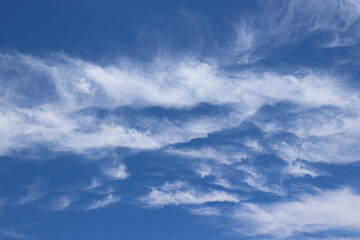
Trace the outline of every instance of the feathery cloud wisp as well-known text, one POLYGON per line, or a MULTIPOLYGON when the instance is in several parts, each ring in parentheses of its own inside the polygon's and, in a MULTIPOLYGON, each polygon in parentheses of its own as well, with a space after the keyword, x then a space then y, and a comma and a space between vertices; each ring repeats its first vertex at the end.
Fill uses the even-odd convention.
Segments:
POLYGON ((173 183, 166 183, 162 186, 158 188, 152 188, 151 192, 147 195, 141 198, 142 201, 148 205, 156 207, 156 206, 175 205, 193 205, 202 204, 210 202, 231 202, 236 203, 240 201, 240 199, 238 196, 222 191, 214 190, 207 192, 203 192, 190 186, 183 182, 177 181, 173 183))

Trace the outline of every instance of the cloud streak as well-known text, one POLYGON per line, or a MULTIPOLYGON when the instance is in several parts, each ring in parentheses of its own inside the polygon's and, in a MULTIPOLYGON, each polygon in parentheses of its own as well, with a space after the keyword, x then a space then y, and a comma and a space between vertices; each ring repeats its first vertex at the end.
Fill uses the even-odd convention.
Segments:
POLYGON ((111 204, 118 202, 120 199, 121 198, 117 196, 112 194, 110 194, 108 195, 102 199, 93 201, 86 209, 87 210, 92 210, 106 207, 111 204))
POLYGON ((240 199, 238 196, 222 191, 214 190, 207 192, 203 192, 192 187, 183 182, 177 181, 173 183, 166 183, 162 186, 158 188, 152 188, 151 192, 146 196, 144 196, 141 200, 149 206, 156 207, 160 207, 168 205, 197 205, 212 202, 229 202, 236 203, 240 201, 240 199))
POLYGON ((37 181, 35 183, 28 186, 27 187, 27 194, 20 198, 18 202, 18 204, 24 205, 22 204, 28 204, 35 201, 40 199, 46 196, 47 192, 43 185, 37 181))

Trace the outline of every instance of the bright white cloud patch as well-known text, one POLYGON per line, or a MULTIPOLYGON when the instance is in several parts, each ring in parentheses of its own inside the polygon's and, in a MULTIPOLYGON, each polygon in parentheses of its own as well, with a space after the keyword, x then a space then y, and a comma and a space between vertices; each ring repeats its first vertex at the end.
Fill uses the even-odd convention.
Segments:
POLYGON ((103 170, 104 174, 112 178, 116 179, 120 179, 120 180, 124 179, 128 177, 128 173, 126 171, 126 167, 122 164, 118 164, 120 165, 111 168, 107 168, 103 170))
POLYGON ((360 227, 360 195, 354 193, 349 189, 345 189, 330 191, 323 191, 316 195, 304 195, 299 199, 295 201, 284 202, 267 205, 258 205, 250 203, 244 205, 235 213, 235 218, 247 222, 252 221, 252 227, 245 228, 241 230, 248 234, 259 234, 272 235, 281 238, 287 237, 295 233, 308 232, 308 233, 325 230, 337 230, 344 229, 357 232, 360 227))
POLYGON ((295 176, 299 177, 303 177, 307 175, 312 177, 316 177, 322 174, 304 165, 306 164, 299 162, 291 162, 286 169, 286 172, 295 176))

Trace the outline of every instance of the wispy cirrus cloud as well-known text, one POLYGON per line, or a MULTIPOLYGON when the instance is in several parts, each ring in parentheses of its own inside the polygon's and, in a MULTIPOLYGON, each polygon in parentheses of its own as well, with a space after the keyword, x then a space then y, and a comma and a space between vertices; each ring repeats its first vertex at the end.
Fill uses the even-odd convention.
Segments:
POLYGON ((203 159, 214 160, 219 163, 224 164, 230 164, 233 162, 242 162, 240 161, 248 156, 243 152, 237 151, 231 151, 234 149, 226 149, 218 150, 212 147, 208 146, 200 148, 196 149, 188 149, 190 148, 184 149, 177 149, 171 148, 166 150, 166 154, 167 153, 194 159, 203 159))
POLYGON ((173 183, 166 183, 162 186, 158 188, 154 187, 149 194, 141 198, 141 201, 149 206, 156 207, 160 207, 168 205, 195 205, 207 203, 212 202, 229 202, 236 203, 240 201, 240 198, 234 194, 231 194, 224 191, 212 190, 207 192, 196 189, 185 183, 186 182, 177 181, 173 183))
MULTIPOLYGON (((52 60, 37 58, 21 54, 9 55, 2 54, 2 73, 5 77, 7 69, 23 67, 16 78, 8 77, 3 87, 1 101, 7 104, 2 105, 0 118, 2 135, 4 140, 1 149, 2 154, 8 154, 17 149, 27 148, 36 144, 42 144, 54 150, 84 152, 88 149, 120 146, 141 149, 152 149, 201 137, 205 137, 211 133, 236 126, 253 115, 265 104, 275 104, 279 102, 292 102, 297 104, 303 109, 314 109, 326 106, 333 106, 351 113, 348 119, 344 118, 340 122, 344 125, 337 128, 336 132, 355 144, 358 140, 347 132, 353 122, 354 127, 360 111, 356 107, 359 101, 356 90, 346 87, 335 78, 321 74, 309 72, 302 76, 288 75, 281 75, 269 72, 255 73, 249 71, 227 74, 215 64, 206 63, 191 59, 186 59, 177 63, 165 62, 159 59, 152 63, 136 67, 126 60, 110 66, 103 66, 62 55, 57 55, 52 60), (231 106, 232 112, 227 116, 208 116, 200 118, 192 118, 180 123, 166 119, 147 118, 139 119, 136 128, 131 121, 123 116, 116 116, 111 111, 118 106, 157 106, 177 108, 194 107, 200 103, 231 106), (54 92, 54 97, 45 96, 32 97, 24 94, 23 84, 27 77, 27 68, 41 76, 41 80, 35 76, 31 79, 35 89, 44 80, 48 86, 47 92, 54 92), (98 108, 109 110, 108 118, 98 118, 96 114, 98 108), (29 98, 34 99, 32 106, 23 105, 29 98), (84 86, 88 86, 89 90, 84 92, 84 86)), ((329 126, 325 120, 316 125, 310 125, 315 130, 304 135, 304 129, 308 129, 309 123, 297 122, 282 131, 291 131, 301 138, 310 137, 316 132, 325 134, 329 126)), ((333 143, 319 139, 325 146, 333 143)), ((321 118, 323 114, 316 114, 315 118, 321 118)), ((307 142, 311 150, 311 137, 307 142)), ((276 131, 280 128, 275 128, 271 131, 276 131)))
POLYGON ((65 195, 57 198, 52 201, 50 209, 52 210, 50 211, 61 211, 66 209, 70 206, 73 201, 73 198, 69 196, 65 196, 65 195))
POLYGON ((267 57, 272 53, 284 47, 301 42, 314 35, 326 35, 327 37, 323 40, 318 42, 316 48, 323 47, 327 48, 342 47, 357 44, 360 40, 359 30, 360 6, 358 0, 343 0, 339 1, 335 0, 320 0, 316 1, 306 0, 292 0, 288 1, 279 0, 269 2, 261 1, 261 5, 262 9, 252 17, 240 18, 239 22, 236 26, 236 43, 233 48, 237 56, 237 61, 242 64, 250 64, 267 57))
POLYGON ((91 190, 99 187, 103 184, 96 178, 92 178, 91 183, 86 187, 82 189, 86 190, 91 190))
POLYGON ((220 213, 222 212, 218 209, 214 207, 202 207, 198 208, 195 208, 191 209, 191 213, 196 215, 205 216, 214 216, 222 214, 220 213))
POLYGON ((34 183, 32 184, 27 186, 26 189, 27 189, 27 193, 19 199, 18 204, 27 204, 33 202, 42 198, 46 196, 47 192, 45 188, 43 183, 38 180, 34 183))
POLYGON ((110 194, 108 195, 102 199, 93 201, 87 208, 86 206, 86 210, 92 210, 102 208, 107 206, 111 204, 113 204, 119 201, 120 199, 120 197, 112 194, 110 194))
POLYGON ((303 162, 297 161, 293 161, 295 162, 290 162, 289 164, 286 168, 285 172, 294 176, 303 177, 309 175, 307 176, 315 177, 320 176, 325 174, 316 170, 312 169, 309 167, 303 162))

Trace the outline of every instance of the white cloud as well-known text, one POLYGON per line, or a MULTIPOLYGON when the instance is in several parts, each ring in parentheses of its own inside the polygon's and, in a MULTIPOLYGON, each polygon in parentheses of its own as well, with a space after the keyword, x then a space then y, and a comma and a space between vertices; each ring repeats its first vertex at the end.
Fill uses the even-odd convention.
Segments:
POLYGON ((237 189, 237 187, 233 185, 230 181, 224 178, 220 178, 223 176, 217 176, 217 178, 213 184, 216 185, 220 186, 224 188, 232 190, 237 189))
MULTIPOLYGON (((77 115, 75 112, 87 107, 98 106, 108 107, 126 105, 157 105, 177 107, 193 106, 201 102, 216 104, 236 103, 241 113, 249 116, 254 112, 265 102, 292 101, 312 106, 334 105, 340 107, 346 107, 358 102, 358 98, 349 90, 343 89, 335 81, 324 76, 317 76, 310 73, 303 78, 299 79, 292 76, 281 76, 269 73, 262 75, 257 75, 249 73, 241 73, 231 78, 227 77, 215 66, 191 60, 174 65, 157 62, 143 69, 135 68, 129 63, 122 63, 123 65, 103 67, 79 60, 63 56, 65 63, 61 64, 50 65, 44 60, 22 55, 16 56, 2 56, 11 59, 18 64, 24 64, 28 67, 41 72, 49 77, 49 82, 54 81, 60 100, 55 104, 48 104, 33 108, 11 107, 14 102, 9 102, 10 96, 6 100, 8 108, 2 108, 0 112, 1 130, 7 141, 2 144, 3 153, 14 147, 25 147, 32 142, 52 143, 52 147, 78 150, 107 146, 123 146, 135 148, 156 148, 168 144, 190 140, 195 137, 202 137, 212 132, 238 124, 242 118, 237 119, 236 113, 227 120, 213 119, 194 119, 179 127, 171 123, 157 122, 159 133, 143 132, 125 125, 111 122, 103 122, 99 125, 94 117, 77 115), (86 86, 94 86, 96 94, 89 96, 81 96, 71 86, 75 83, 77 78, 81 84, 87 82, 86 86), (83 131, 85 125, 93 131, 83 131)), ((225 160, 227 158, 208 151, 202 154, 211 154, 215 157, 225 160)))
POLYGON ((201 164, 195 168, 195 170, 201 177, 202 178, 209 176, 214 175, 214 171, 210 165, 208 164, 201 164))
POLYGON ((233 194, 228 193, 223 191, 213 190, 206 192, 196 189, 190 186, 183 182, 177 181, 173 183, 167 183, 160 187, 153 187, 150 193, 146 196, 141 199, 145 203, 150 206, 180 205, 193 205, 202 204, 210 202, 231 202, 236 203, 240 201, 239 197, 233 194))
POLYGON ((91 210, 105 207, 111 204, 118 202, 120 199, 121 198, 117 196, 112 194, 110 194, 108 195, 102 199, 93 201, 86 209, 89 210, 91 210))
POLYGON ((256 190, 265 192, 269 192, 281 195, 284 194, 283 191, 280 186, 276 185, 271 185, 267 183, 267 180, 265 176, 257 171, 254 167, 246 165, 240 165, 235 167, 236 170, 243 171, 245 174, 244 178, 242 181, 248 185, 252 188, 256 190))
MULTIPOLYGON (((359 160, 360 146, 360 140, 358 136, 353 133, 345 133, 340 134, 317 137, 310 137, 301 139, 295 142, 288 142, 284 141, 280 143, 273 146, 274 150, 276 150, 279 156, 284 159, 291 162, 297 159, 302 159, 313 162, 319 162, 319 161, 331 163, 347 163, 357 161, 359 160)), ((358 129, 354 129, 354 132, 358 132, 358 129)))
POLYGON ((290 162, 285 171, 287 173, 297 177, 302 177, 306 175, 313 177, 316 177, 323 174, 315 170, 313 170, 307 166, 303 163, 299 162, 290 162))
POLYGON ((107 168, 103 170, 103 173, 108 176, 114 179, 118 179, 121 180, 126 178, 130 175, 126 172, 126 167, 122 164, 118 164, 120 165, 111 168, 107 168))
POLYGON ((258 141, 255 140, 251 140, 249 139, 245 141, 244 144, 246 146, 252 149, 256 152, 263 152, 263 148, 260 146, 258 141))
POLYGON ((303 195, 297 200, 286 202, 275 203, 267 205, 258 205, 250 203, 244 204, 242 208, 237 211, 234 218, 246 222, 247 226, 239 230, 247 234, 254 235, 263 234, 268 235, 272 235, 278 238, 285 238, 297 233, 312 233, 317 231, 330 230, 345 230, 358 232, 360 227, 360 196, 345 188, 338 190, 321 192, 316 195, 303 195))
MULTIPOLYGON (((210 183, 220 186, 230 190, 240 189, 245 190, 244 186, 239 185, 240 182, 246 183, 253 190, 255 189, 260 191, 276 193, 277 194, 283 194, 283 193, 279 186, 272 184, 273 185, 268 184, 265 176, 257 171, 256 168, 243 164, 234 166, 233 163, 240 163, 243 159, 251 157, 236 149, 235 151, 231 148, 224 148, 217 150, 211 147, 203 147, 199 148, 191 148, 177 149, 173 148, 165 150, 167 153, 174 154, 188 158, 195 159, 199 161, 184 162, 182 163, 192 165, 195 172, 202 178, 210 176, 215 177, 215 180, 210 183), (237 176, 236 183, 232 183, 234 179, 232 175, 229 175, 229 171, 232 172, 237 171, 245 176, 241 178, 237 176)), ((246 141, 245 144, 255 152, 257 153, 263 151, 256 141, 246 141)))

